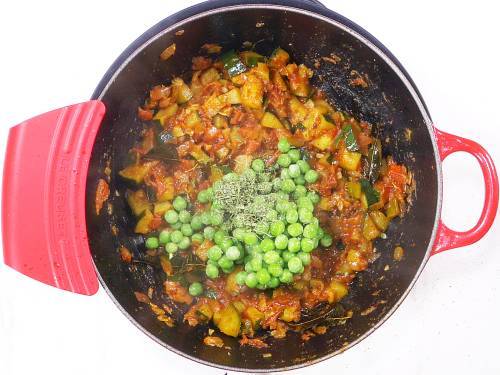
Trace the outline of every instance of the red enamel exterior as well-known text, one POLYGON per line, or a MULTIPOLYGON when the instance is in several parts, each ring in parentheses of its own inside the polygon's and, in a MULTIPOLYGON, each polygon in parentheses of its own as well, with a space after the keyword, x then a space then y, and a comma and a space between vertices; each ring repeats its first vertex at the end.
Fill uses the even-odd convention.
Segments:
POLYGON ((104 104, 98 101, 90 101, 56 110, 37 116, 10 129, 4 167, 2 204, 2 222, 4 261, 7 265, 32 278, 64 290, 87 295, 96 294, 99 285, 91 256, 87 239, 85 215, 85 191, 88 166, 95 137, 105 112, 104 104))
POLYGON ((446 250, 469 245, 478 241, 486 234, 493 223, 497 212, 499 199, 499 185, 497 173, 492 158, 484 148, 474 141, 444 132, 436 128, 434 128, 441 161, 451 154, 460 151, 466 152, 474 156, 477 160, 482 170, 485 186, 485 192, 483 209, 479 219, 475 226, 469 230, 462 232, 455 231, 449 228, 439 218, 439 224, 433 250, 431 256, 446 250))

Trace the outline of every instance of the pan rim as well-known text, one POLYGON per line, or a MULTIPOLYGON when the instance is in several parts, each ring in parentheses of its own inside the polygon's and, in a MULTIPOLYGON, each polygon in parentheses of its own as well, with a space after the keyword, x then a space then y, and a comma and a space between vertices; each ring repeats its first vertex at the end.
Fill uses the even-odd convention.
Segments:
MULTIPOLYGON (((299 13, 328 23, 352 35, 378 55, 393 71, 399 78, 407 89, 420 110, 423 119, 431 137, 436 168, 435 172, 437 178, 436 211, 433 227, 425 255, 411 282, 392 308, 373 326, 356 339, 344 347, 318 358, 299 364, 284 367, 268 368, 244 368, 221 365, 192 356, 173 347, 162 341, 146 329, 125 310, 108 288, 94 261, 94 265, 99 281, 113 302, 124 315, 140 330, 160 345, 177 354, 201 364, 226 370, 243 372, 260 373, 295 370, 321 362, 340 354, 361 342, 388 320, 404 301, 413 288, 429 259, 434 245, 442 207, 442 176, 441 163, 432 121, 426 107, 418 93, 414 85, 391 58, 368 38, 338 20, 329 17, 323 14, 328 12, 332 17, 337 14, 322 6, 321 13, 317 5, 310 6, 318 12, 287 5, 256 3, 218 6, 218 2, 214 1, 209 9, 182 19, 172 24, 148 38, 127 56, 113 73, 99 93, 95 92, 93 96, 100 100, 105 94, 116 78, 127 66, 129 62, 149 45, 162 36, 198 19, 215 14, 231 12, 242 9, 268 9, 299 13)), ((138 40, 145 36, 150 31, 154 29, 159 25, 155 25, 146 31, 138 40)), ((188 10, 184 9, 174 15, 179 15, 188 10)))

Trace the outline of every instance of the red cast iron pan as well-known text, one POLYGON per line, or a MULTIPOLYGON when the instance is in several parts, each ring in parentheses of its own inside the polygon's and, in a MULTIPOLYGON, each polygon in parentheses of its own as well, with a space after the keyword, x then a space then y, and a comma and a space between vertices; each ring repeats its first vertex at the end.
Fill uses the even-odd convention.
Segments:
MULTIPOLYGON (((2 210, 4 262, 9 266, 28 276, 58 288, 87 295, 96 293, 100 282, 123 313, 146 334, 169 349, 199 362, 229 369, 254 372, 290 369, 311 364, 339 353, 360 341, 382 324, 402 302, 416 280, 429 257, 443 251, 472 244, 484 236, 492 224, 498 208, 498 180, 492 159, 482 147, 473 141, 443 132, 435 128, 421 96, 408 74, 394 56, 373 36, 347 19, 313 1, 277 0, 246 1, 216 0, 194 6, 167 18, 147 31, 127 48, 110 68, 97 87, 90 101, 45 113, 15 126, 10 130, 4 168, 2 210), (203 346, 202 340, 207 328, 190 328, 183 324, 168 328, 160 323, 136 301, 133 291, 162 288, 156 270, 148 265, 127 265, 121 262, 117 250, 122 243, 133 251, 135 259, 141 259, 144 252, 143 240, 133 234, 134 221, 123 199, 127 183, 116 174, 127 161, 128 150, 137 141, 143 125, 137 118, 136 111, 149 88, 187 71, 192 57, 198 55, 200 46, 208 42, 217 42, 225 48, 239 49, 248 40, 256 43, 257 51, 268 55, 277 45, 286 48, 295 60, 312 66, 316 58, 334 53, 342 59, 339 64, 323 64, 315 70, 314 84, 320 87, 337 107, 373 124, 383 142, 384 152, 410 168, 416 182, 416 192, 409 213, 392 223, 386 240, 378 240, 375 244, 381 255, 368 270, 358 275, 347 298, 341 302, 355 313, 347 324, 333 328, 303 344, 298 334, 290 333, 285 340, 271 340, 267 358, 254 348, 240 346, 234 338, 224 337, 228 350, 203 346), (477 159, 483 174, 485 185, 484 206, 477 225, 463 233, 451 230, 441 221, 442 187, 441 162, 449 155, 460 150, 469 153, 477 159), (112 171, 109 181, 111 210, 104 209, 99 217, 95 214, 94 199, 98 178, 106 178, 103 171, 108 163, 112 171), (371 82, 368 89, 352 87, 349 74, 353 69, 367 74, 371 82), (405 258, 384 272, 384 265, 392 263, 392 250, 397 244, 405 247, 405 258), (177 52, 167 63, 159 60, 160 52, 173 42, 177 43, 177 52), (358 313, 376 304, 376 308, 369 316, 358 313), (118 236, 111 235, 110 224, 119 227, 118 236)), ((165 297, 155 291, 155 298, 161 301, 165 297)))

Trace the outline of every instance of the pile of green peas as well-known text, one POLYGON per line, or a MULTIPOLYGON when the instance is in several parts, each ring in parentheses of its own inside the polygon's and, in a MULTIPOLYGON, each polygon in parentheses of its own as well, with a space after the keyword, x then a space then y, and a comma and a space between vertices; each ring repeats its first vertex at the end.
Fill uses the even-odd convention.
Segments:
MULTIPOLYGON (((171 227, 160 232, 159 237, 151 237, 146 240, 146 246, 153 249, 163 245, 168 253, 173 254, 179 250, 187 249, 195 240, 201 242, 206 239, 215 243, 208 251, 208 258, 205 270, 207 277, 213 279, 219 277, 221 271, 226 274, 233 272, 237 265, 242 265, 244 270, 236 274, 236 283, 263 290, 292 282, 294 275, 302 273, 311 260, 311 252, 319 246, 328 247, 333 243, 332 237, 321 228, 318 220, 314 215, 313 211, 320 198, 316 192, 306 189, 307 184, 316 183, 320 175, 312 169, 299 150, 291 146, 285 138, 279 140, 278 147, 280 155, 275 166, 271 169, 276 176, 271 182, 273 191, 277 197, 275 205, 268 215, 269 224, 264 230, 257 233, 249 229, 237 228, 227 231, 223 229, 224 217, 216 211, 210 210, 192 216, 188 210, 188 201, 179 195, 173 200, 173 208, 165 213, 164 218, 171 227)), ((197 200, 201 203, 215 205, 213 187, 198 192, 197 200)), ((264 161, 260 159, 254 159, 251 164, 251 168, 256 174, 267 173, 264 161)), ((188 290, 193 295, 203 294, 203 286, 193 283, 188 290)))

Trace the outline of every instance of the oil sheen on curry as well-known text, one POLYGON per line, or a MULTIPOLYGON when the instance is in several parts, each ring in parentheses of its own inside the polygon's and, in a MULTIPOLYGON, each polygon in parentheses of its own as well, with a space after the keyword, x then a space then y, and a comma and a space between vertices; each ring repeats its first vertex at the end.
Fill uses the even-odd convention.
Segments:
MULTIPOLYGON (((218 45, 204 45, 205 55, 193 58, 191 80, 175 78, 167 84, 153 87, 137 116, 145 123, 141 141, 130 152, 132 162, 118 174, 131 183, 125 197, 136 220, 135 232, 145 237, 145 252, 161 266, 164 280, 162 293, 183 312, 181 320, 174 318, 168 306, 153 303, 151 291, 136 291, 137 300, 150 305, 152 314, 169 326, 181 324, 206 327, 205 345, 223 346, 223 335, 239 338, 242 345, 265 347, 267 337, 284 338, 289 330, 301 331, 303 335, 324 333, 327 328, 307 321, 310 312, 319 306, 331 309, 349 293, 349 284, 377 258, 372 240, 384 237, 391 220, 403 213, 410 179, 406 168, 382 153, 381 142, 372 133, 372 126, 334 108, 320 91, 308 82, 315 72, 304 65, 294 63, 286 51, 278 47, 269 58, 250 51, 222 51, 218 45)), ((121 247, 120 254, 124 262, 131 262, 133 255, 127 248, 121 247)), ((176 51, 174 44, 161 54, 164 60, 176 51)), ((400 247, 395 256, 403 256, 400 247)))

